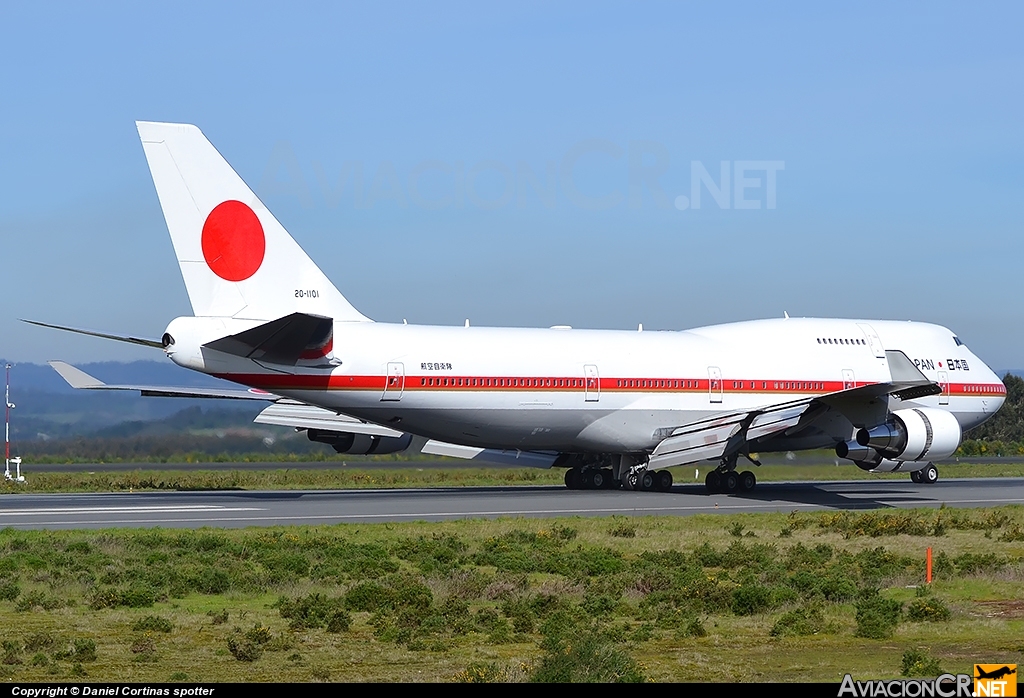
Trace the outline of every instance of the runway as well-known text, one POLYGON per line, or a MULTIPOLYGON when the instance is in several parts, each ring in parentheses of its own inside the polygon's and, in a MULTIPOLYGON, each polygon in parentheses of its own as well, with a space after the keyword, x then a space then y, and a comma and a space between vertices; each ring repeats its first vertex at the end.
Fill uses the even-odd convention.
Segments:
POLYGON ((940 481, 932 486, 893 481, 856 481, 760 483, 753 493, 738 495, 706 495, 701 485, 676 486, 668 493, 609 491, 571 491, 561 487, 506 487, 308 491, 228 491, 10 495, 0 497, 0 528, 47 529, 142 527, 199 528, 394 522, 509 517, 543 518, 573 516, 628 516, 709 514, 930 507, 982 507, 1024 503, 1024 479, 982 478, 940 481))

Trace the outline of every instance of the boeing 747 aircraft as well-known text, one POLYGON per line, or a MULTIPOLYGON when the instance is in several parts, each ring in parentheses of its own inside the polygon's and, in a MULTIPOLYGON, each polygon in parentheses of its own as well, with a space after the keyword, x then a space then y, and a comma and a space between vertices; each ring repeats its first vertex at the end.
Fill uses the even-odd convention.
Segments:
POLYGON ((390 453, 408 448, 413 434, 428 438, 424 453, 564 469, 567 487, 668 490, 673 466, 711 461, 705 481, 709 492, 750 491, 757 484, 753 471, 736 467, 763 452, 829 448, 858 467, 874 472, 908 471, 915 482, 934 482, 939 475, 932 461, 950 456, 960 444, 962 432, 992 417, 1005 399, 1001 380, 946 327, 914 322, 788 318, 743 322, 678 331, 624 331, 423 326, 374 322, 359 312, 342 295, 194 125, 137 122, 139 132, 194 315, 173 319, 160 340, 60 328, 160 348, 173 363, 245 386, 238 391, 107 385, 65 363, 51 362, 72 385, 85 389, 139 389, 144 394, 260 399, 271 403, 255 421, 294 427, 344 453, 390 453))

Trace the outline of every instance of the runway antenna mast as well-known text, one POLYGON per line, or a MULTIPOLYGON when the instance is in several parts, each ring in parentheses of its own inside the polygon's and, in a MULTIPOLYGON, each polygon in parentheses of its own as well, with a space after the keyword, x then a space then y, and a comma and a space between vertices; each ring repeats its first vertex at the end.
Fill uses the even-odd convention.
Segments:
POLYGON ((10 370, 12 365, 8 363, 5 367, 5 479, 9 481, 25 482, 25 478, 21 474, 20 469, 21 461, 20 457, 11 458, 10 453, 10 412, 15 406, 10 400, 10 370), (16 468, 16 474, 12 476, 11 471, 12 462, 16 468))

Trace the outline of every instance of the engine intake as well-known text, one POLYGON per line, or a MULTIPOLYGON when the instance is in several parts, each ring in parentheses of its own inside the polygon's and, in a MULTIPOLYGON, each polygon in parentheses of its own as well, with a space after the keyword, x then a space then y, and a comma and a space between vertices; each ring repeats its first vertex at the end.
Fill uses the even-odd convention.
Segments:
POLYGON ((862 428, 856 433, 856 444, 861 447, 873 449, 885 458, 903 461, 913 461, 943 459, 953 454, 960 444, 962 433, 959 423, 951 413, 933 408, 913 408, 894 411, 885 423, 868 429, 862 428))
POLYGON ((347 453, 355 455, 387 454, 402 451, 410 446, 412 439, 412 434, 404 434, 400 437, 378 436, 314 429, 307 429, 307 438, 311 441, 328 444, 338 453, 347 453))

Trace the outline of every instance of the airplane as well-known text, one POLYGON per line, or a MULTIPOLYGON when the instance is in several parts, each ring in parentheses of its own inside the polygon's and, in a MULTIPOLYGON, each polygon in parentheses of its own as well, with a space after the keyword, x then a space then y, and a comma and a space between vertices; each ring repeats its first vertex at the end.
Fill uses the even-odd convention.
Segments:
POLYGON ((908 472, 915 482, 934 483, 939 473, 933 462, 953 455, 965 431, 993 416, 1007 395, 1002 381, 947 327, 919 322, 784 317, 672 331, 582 330, 564 326, 539 329, 375 323, 354 308, 307 255, 195 125, 139 121, 137 126, 194 315, 173 319, 160 339, 148 339, 35 322, 40 325, 158 348, 175 364, 240 384, 244 389, 226 391, 106 384, 63 362, 51 363, 75 388, 140 390, 144 394, 265 400, 271 403, 255 421, 293 427, 345 454, 392 453, 408 448, 413 435, 427 438, 424 453, 489 462, 564 468, 569 489, 669 490, 674 479, 668 468, 711 461, 704 482, 709 493, 750 492, 757 485, 753 470, 737 471, 742 458, 760 466, 756 454, 823 448, 869 472, 908 472))
POLYGON ((997 680, 1009 675, 1016 673, 1016 669, 1006 665, 1003 666, 990 672, 987 672, 981 669, 979 665, 975 665, 976 679, 993 679, 997 680))

